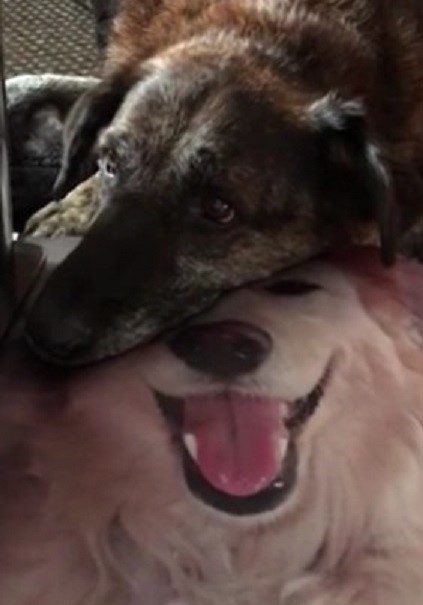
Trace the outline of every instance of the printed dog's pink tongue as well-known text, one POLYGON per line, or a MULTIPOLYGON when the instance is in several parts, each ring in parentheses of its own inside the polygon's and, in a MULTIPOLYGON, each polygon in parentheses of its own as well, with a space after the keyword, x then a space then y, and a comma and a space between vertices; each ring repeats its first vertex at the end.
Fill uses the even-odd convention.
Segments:
POLYGON ((239 395, 231 393, 200 396, 191 396, 185 399, 184 428, 185 435, 191 435, 195 438, 197 451, 195 456, 197 466, 206 480, 219 490, 231 496, 244 497, 254 495, 269 486, 279 474, 287 443, 287 434, 283 421, 285 406, 280 400, 239 395))

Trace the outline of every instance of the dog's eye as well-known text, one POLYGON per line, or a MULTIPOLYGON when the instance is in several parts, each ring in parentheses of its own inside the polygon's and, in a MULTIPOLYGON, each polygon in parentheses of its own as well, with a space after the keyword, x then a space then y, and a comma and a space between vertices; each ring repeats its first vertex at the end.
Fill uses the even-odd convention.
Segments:
POLYGON ((103 177, 107 179, 114 180, 118 174, 119 168, 117 160, 110 156, 104 156, 99 158, 98 162, 98 166, 101 173, 103 177))
POLYGON ((299 280, 283 280, 266 286, 266 291, 276 295, 287 296, 299 296, 307 294, 322 289, 316 284, 311 282, 307 282, 299 280))
POLYGON ((202 208, 203 215, 208 219, 220 225, 228 225, 233 222, 236 217, 236 210, 227 202, 218 197, 203 201, 202 208))

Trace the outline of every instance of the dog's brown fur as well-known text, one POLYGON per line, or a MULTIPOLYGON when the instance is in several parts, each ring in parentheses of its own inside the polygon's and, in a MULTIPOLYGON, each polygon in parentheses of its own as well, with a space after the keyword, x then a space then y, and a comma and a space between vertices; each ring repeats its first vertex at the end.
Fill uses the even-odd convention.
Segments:
POLYGON ((67 126, 66 148, 60 183, 63 190, 74 184, 85 174, 90 151, 100 129, 108 125, 100 140, 99 151, 103 177, 100 215, 84 241, 53 276, 34 311, 28 332, 41 354, 60 362, 75 363, 116 353, 152 335, 210 303, 221 292, 307 258, 325 246, 349 238, 363 227, 378 223, 385 260, 392 261, 395 224, 405 231, 420 215, 423 161, 423 11, 419 0, 394 3, 383 0, 294 0, 156 1, 124 0, 115 24, 103 81, 77 103, 67 126), (218 226, 213 201, 221 197, 233 212, 227 225, 218 226))

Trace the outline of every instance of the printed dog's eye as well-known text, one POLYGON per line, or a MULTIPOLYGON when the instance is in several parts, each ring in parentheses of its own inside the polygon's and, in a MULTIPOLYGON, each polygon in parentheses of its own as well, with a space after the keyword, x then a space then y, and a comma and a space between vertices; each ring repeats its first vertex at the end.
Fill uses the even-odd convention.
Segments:
POLYGON ((119 168, 118 163, 116 160, 109 156, 104 156, 98 159, 98 166, 101 173, 104 178, 112 180, 117 177, 119 168))
POLYGON ((281 280, 281 281, 271 284, 264 289, 269 292, 273 294, 284 296, 299 296, 307 294, 321 289, 319 285, 311 282, 307 282, 299 280, 281 280))
POLYGON ((223 225, 227 225, 233 222, 236 217, 236 212, 234 208, 228 203, 220 198, 216 197, 217 198, 212 198, 203 202, 203 215, 210 220, 216 223, 223 225))

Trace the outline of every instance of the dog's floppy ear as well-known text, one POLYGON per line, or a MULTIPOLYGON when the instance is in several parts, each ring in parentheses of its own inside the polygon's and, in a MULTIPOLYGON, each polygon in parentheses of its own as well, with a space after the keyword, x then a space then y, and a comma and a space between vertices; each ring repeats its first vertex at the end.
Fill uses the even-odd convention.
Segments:
POLYGON ((309 107, 308 118, 313 129, 317 134, 319 149, 319 167, 324 183, 324 190, 327 195, 329 205, 327 211, 341 219, 348 215, 354 218, 375 221, 379 232, 382 262, 386 265, 391 265, 395 261, 396 247, 396 209, 389 175, 383 163, 379 148, 371 138, 364 109, 360 102, 340 100, 335 94, 328 94, 309 107))
POLYGON ((69 113, 64 129, 63 145, 62 166, 54 187, 57 196, 62 197, 80 182, 95 172, 95 159, 93 155, 93 148, 99 131, 111 121, 123 100, 132 83, 132 79, 127 73, 109 76, 79 98, 69 113))

